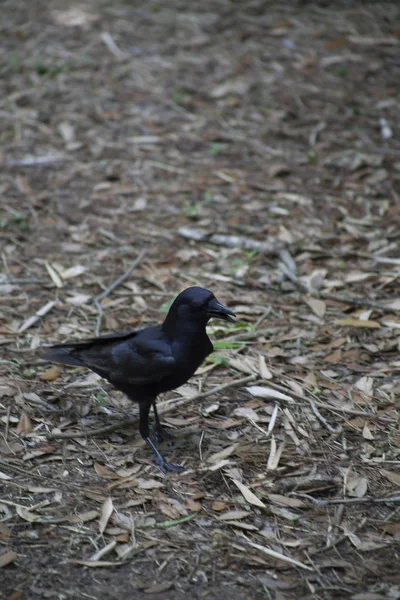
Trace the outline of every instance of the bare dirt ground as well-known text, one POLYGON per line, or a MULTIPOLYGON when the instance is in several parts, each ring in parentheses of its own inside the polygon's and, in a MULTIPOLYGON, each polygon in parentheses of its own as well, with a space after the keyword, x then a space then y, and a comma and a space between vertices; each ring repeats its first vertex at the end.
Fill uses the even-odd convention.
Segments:
POLYGON ((195 598, 252 600, 329 599, 377 600, 400 598, 399 274, 400 179, 399 96, 400 7, 397 2, 174 2, 105 0, 85 3, 8 0, 1 2, 0 187, 1 264, 0 269, 0 596, 9 599, 195 598), (239 315, 236 326, 209 325, 217 351, 185 387, 159 400, 164 422, 178 439, 164 454, 187 467, 183 474, 164 476, 155 468, 132 420, 138 409, 103 381, 84 370, 54 367, 39 360, 38 345, 94 335, 98 323, 102 333, 160 323, 170 302, 180 290, 194 284, 208 287, 239 315), (103 293, 101 322, 95 298, 103 293))

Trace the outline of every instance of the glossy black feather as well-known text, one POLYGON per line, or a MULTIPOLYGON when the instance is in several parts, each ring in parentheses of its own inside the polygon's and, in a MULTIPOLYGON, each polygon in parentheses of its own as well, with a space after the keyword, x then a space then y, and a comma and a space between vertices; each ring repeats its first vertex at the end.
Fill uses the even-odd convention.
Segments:
POLYGON ((210 318, 215 317, 232 321, 232 312, 218 302, 212 292, 203 288, 192 287, 179 294, 173 303, 163 323, 155 326, 129 332, 112 334, 86 340, 52 346, 41 358, 48 360, 74 366, 85 366, 106 379, 140 405, 140 433, 155 452, 160 466, 165 469, 174 467, 165 462, 149 438, 148 415, 152 404, 154 408, 158 434, 165 434, 160 426, 155 406, 155 401, 158 394, 174 389, 187 382, 207 356, 214 350, 206 332, 206 324, 210 318))

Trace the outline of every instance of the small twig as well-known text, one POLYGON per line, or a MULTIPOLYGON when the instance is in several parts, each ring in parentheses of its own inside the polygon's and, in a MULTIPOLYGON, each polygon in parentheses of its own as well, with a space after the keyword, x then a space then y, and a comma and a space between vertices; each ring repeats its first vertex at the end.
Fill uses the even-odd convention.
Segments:
POLYGON ((38 284, 49 285, 49 281, 48 280, 38 279, 16 279, 8 278, 10 279, 5 278, 7 279, 1 279, 0 282, 0 286, 12 284, 13 285, 38 284))
POLYGON ((303 292, 313 296, 331 300, 342 303, 357 306, 363 306, 383 312, 397 314, 399 311, 388 306, 386 306, 376 301, 365 298, 352 297, 327 291, 322 291, 310 290, 307 285, 300 280, 296 275, 283 265, 282 270, 287 277, 291 281, 303 292))
MULTIPOLYGON (((347 540, 349 532, 347 532, 333 539, 325 546, 321 548, 316 548, 312 549, 309 553, 311 556, 328 550, 347 540)), ((362 529, 367 521, 367 518, 365 518, 353 529, 352 534, 362 529)))
POLYGON ((321 414, 318 410, 313 400, 309 399, 309 403, 312 411, 319 421, 332 433, 339 433, 342 429, 340 425, 336 427, 331 426, 328 422, 321 414))
MULTIPOLYGON (((171 411, 176 408, 194 401, 201 400, 215 393, 218 393, 232 387, 241 387, 254 380, 258 377, 254 375, 250 375, 241 379, 235 380, 193 396, 174 401, 168 401, 160 404, 158 411, 159 415, 161 415, 171 411)), ((111 425, 91 430, 85 432, 83 431, 72 433, 64 433, 64 432, 49 434, 45 435, 47 440, 85 438, 100 435, 138 424, 138 418, 127 419, 122 422, 115 423, 111 425)))
POLYGON ((400 502, 400 496, 393 496, 391 497, 380 497, 376 498, 372 497, 352 498, 334 498, 327 500, 316 500, 316 504, 319 506, 333 505, 338 504, 350 504, 373 503, 395 503, 400 502))
POLYGON ((93 302, 96 307, 98 311, 98 315, 95 332, 97 338, 100 334, 100 332, 102 317, 104 312, 101 306, 100 302, 106 297, 117 287, 127 279, 142 260, 146 254, 146 250, 142 250, 138 256, 126 272, 106 288, 102 293, 98 295, 94 298, 93 302))
POLYGON ((272 310, 272 306, 270 305, 269 305, 264 312, 257 320, 254 326, 255 330, 258 330, 259 327, 263 322, 272 310))
POLYGON ((365 298, 350 297, 345 295, 322 291, 318 294, 320 297, 347 304, 358 306, 365 306, 372 309, 383 312, 395 314, 399 312, 398 310, 381 304, 372 300, 365 298))

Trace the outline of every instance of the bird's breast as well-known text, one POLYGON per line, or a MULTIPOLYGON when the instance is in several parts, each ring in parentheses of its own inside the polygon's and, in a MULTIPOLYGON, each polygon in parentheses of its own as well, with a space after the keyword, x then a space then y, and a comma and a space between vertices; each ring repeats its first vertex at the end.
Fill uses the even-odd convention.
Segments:
POLYGON ((172 353, 176 363, 176 366, 172 374, 167 377, 164 383, 168 385, 169 389, 174 389, 186 383, 209 354, 213 351, 213 347, 208 337, 205 339, 198 340, 191 343, 177 343, 172 345, 172 353))

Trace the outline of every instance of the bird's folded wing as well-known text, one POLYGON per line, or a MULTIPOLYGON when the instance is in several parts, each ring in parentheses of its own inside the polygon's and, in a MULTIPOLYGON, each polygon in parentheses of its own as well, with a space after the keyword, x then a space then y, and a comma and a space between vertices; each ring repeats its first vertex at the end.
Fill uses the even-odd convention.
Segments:
POLYGON ((112 380, 116 382, 119 381, 134 385, 147 384, 153 383, 159 381, 170 374, 174 369, 176 364, 169 345, 158 340, 135 340, 135 343, 125 342, 115 345, 112 350, 112 361, 115 366, 112 376, 112 380))

